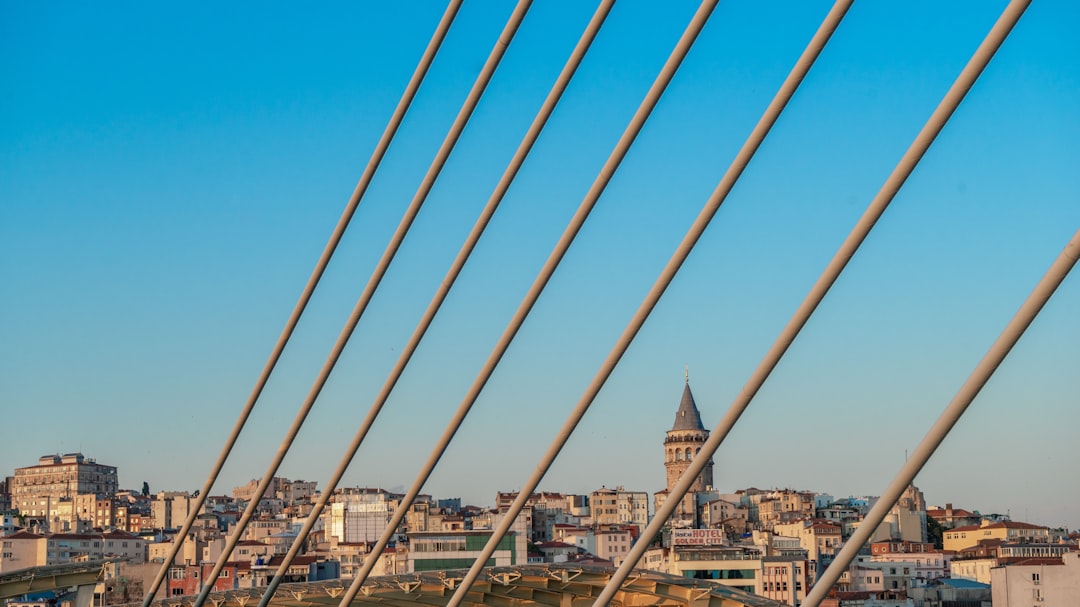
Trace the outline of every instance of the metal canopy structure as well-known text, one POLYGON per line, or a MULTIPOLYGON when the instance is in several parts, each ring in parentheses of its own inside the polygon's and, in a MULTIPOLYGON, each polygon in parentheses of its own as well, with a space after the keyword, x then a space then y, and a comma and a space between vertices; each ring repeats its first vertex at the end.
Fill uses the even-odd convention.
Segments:
MULTIPOLYGON (((465 604, 474 607, 589 607, 611 579, 614 569, 610 567, 569 564, 537 564, 487 568, 468 592, 465 604)), ((706 581, 649 571, 636 571, 617 592, 614 602, 624 607, 778 607, 782 603, 706 581)), ((464 577, 466 569, 405 574, 367 579, 351 603, 352 607, 402 607, 445 606, 464 577)), ((347 587, 341 579, 320 582, 280 584, 270 602, 274 607, 336 607, 347 587)), ((249 607, 258 603, 265 589, 261 587, 210 593, 206 600, 215 607, 249 607)), ((153 605, 161 607, 189 607, 197 597, 187 596, 154 601, 153 605)))
POLYGON ((0 599, 16 597, 31 593, 82 586, 93 585, 104 578, 104 569, 108 564, 118 562, 113 560, 97 560, 84 562, 28 568, 0 575, 0 599))

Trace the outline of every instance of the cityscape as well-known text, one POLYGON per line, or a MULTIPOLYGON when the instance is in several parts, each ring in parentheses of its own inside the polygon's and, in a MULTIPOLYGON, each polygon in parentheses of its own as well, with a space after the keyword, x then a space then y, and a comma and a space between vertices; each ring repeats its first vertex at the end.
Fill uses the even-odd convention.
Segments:
POLYGON ((472 1, 158 4, 26 3, 0 0, 0 448, 0 607, 1075 607, 1080 604, 1080 350, 1080 180, 1080 62, 1076 0, 913 0, 891 3, 846 0, 472 1))
MULTIPOLYGON (((117 466, 101 463, 81 453, 42 455, 37 463, 19 467, 0 486, 0 510, 4 511, 0 575, 31 568, 107 559, 115 563, 95 589, 95 606, 141 602, 162 567, 169 572, 155 598, 192 597, 210 585, 213 591, 265 587, 288 558, 284 583, 355 579, 384 532, 391 541, 368 569, 373 577, 469 568, 518 494, 500 491, 489 505, 462 504, 461 498, 421 495, 409 505, 400 493, 372 487, 339 487, 313 516, 320 492, 316 482, 274 477, 262 498, 255 502, 259 480, 233 488, 231 494, 208 495, 197 512, 192 507, 198 495, 183 491, 119 488, 117 466), (390 530, 391 516, 400 508, 408 509, 402 523, 390 530), (305 538, 300 535, 305 519, 318 520, 305 538), (228 536, 238 536, 231 554, 223 554, 228 536), (225 563, 216 580, 210 581, 215 562, 225 563), (253 512, 248 525, 237 525, 246 510, 253 512), (183 539, 176 536, 187 521, 191 529, 183 539)), ((543 491, 530 496, 488 564, 495 567, 528 564, 620 566, 638 541, 649 544, 637 568, 699 580, 788 605, 798 605, 878 499, 874 496, 839 497, 813 490, 744 488, 727 494, 715 489, 712 462, 707 462, 658 538, 643 538, 644 530, 709 437, 687 379, 670 428, 662 436, 666 486, 658 491, 603 486, 585 495, 543 491)), ((1062 605, 1073 599, 1080 573, 1080 532, 978 511, 975 505, 929 505, 919 488, 910 484, 828 596, 833 605, 914 606, 975 605, 1031 597, 1062 605)), ((9 600, 8 607, 38 604, 9 600)))

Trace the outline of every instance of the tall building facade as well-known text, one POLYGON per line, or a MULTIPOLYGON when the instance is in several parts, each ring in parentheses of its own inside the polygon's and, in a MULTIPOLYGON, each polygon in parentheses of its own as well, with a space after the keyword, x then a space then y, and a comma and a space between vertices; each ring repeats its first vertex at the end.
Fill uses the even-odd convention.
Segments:
POLYGON ((81 495, 91 495, 99 497, 112 497, 118 490, 117 467, 99 464, 79 452, 62 455, 47 455, 40 458, 38 465, 16 469, 11 488, 12 506, 24 515, 36 517, 47 517, 55 510, 62 499, 66 501, 81 495))
POLYGON ((330 499, 329 509, 323 511, 324 524, 328 536, 336 537, 339 542, 355 543, 360 542, 374 542, 380 537, 400 503, 402 495, 372 488, 339 488, 330 499))

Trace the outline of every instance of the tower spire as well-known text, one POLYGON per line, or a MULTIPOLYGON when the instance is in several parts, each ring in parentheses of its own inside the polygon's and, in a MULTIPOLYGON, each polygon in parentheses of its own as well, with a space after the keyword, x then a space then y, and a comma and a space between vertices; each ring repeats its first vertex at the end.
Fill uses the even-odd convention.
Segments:
POLYGON ((675 422, 672 428, 673 431, 687 430, 700 431, 705 431, 700 415, 687 381, 684 385, 684 390, 676 415, 675 422))
POLYGON ((688 385, 689 380, 688 365, 686 365, 685 372, 685 380, 688 385))

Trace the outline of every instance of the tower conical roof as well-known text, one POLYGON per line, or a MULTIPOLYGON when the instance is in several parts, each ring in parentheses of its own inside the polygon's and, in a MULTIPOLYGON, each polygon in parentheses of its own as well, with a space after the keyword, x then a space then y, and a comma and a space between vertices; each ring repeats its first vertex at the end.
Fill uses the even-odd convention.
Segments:
POLYGON ((693 397, 687 380, 672 430, 674 431, 685 430, 705 430, 701 420, 700 414, 693 397))

